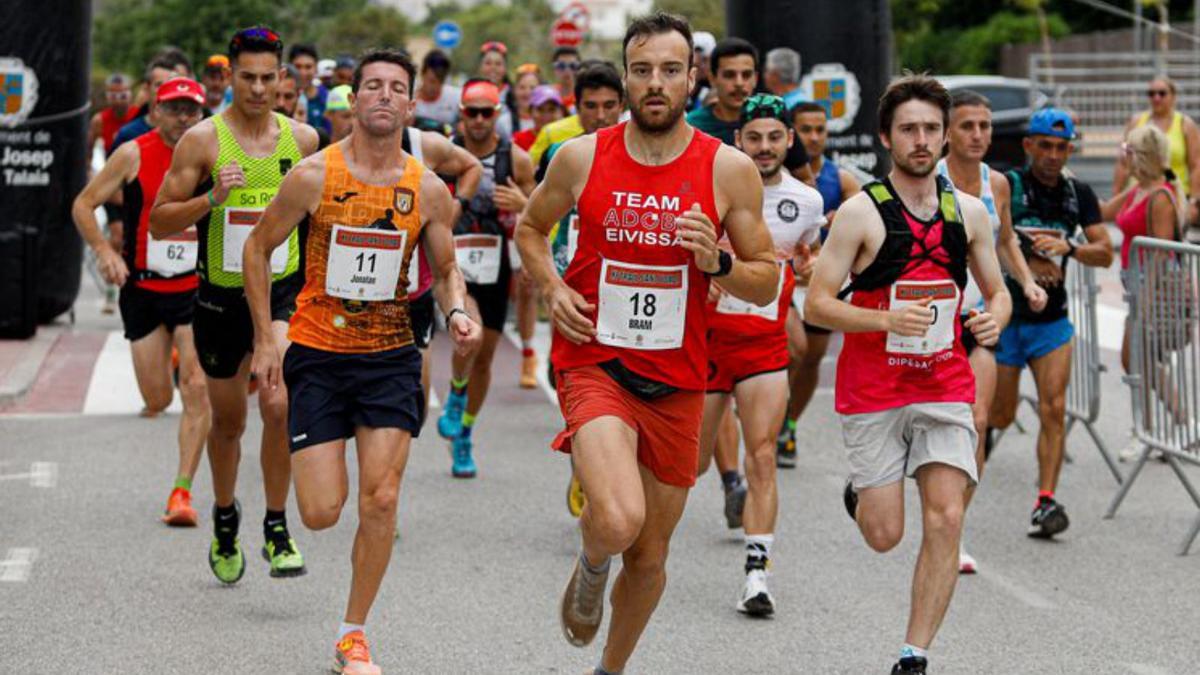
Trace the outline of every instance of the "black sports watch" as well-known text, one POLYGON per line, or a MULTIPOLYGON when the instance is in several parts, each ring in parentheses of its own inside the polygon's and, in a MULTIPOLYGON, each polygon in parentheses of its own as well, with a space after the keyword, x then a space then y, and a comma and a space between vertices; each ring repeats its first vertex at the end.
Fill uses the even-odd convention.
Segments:
POLYGON ((1067 242, 1069 249, 1065 255, 1069 258, 1073 258, 1076 254, 1077 246, 1068 238, 1067 242))
POLYGON ((446 323, 448 324, 456 313, 461 313, 469 317, 464 308, 456 307, 450 310, 445 316, 446 323))
POLYGON ((711 277, 722 277, 726 276, 731 272, 733 265, 733 258, 731 254, 726 251, 721 250, 718 257, 719 265, 718 270, 708 275, 711 277))

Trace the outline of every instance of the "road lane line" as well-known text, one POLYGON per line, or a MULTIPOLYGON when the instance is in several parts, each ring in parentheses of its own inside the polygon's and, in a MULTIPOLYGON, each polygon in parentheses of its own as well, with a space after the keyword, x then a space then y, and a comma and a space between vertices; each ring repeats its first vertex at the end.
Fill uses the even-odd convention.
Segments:
POLYGON ((1057 608, 1056 604, 1037 593, 1020 585, 1009 579, 995 572, 991 568, 985 567, 977 571, 977 576, 993 584, 1014 598, 1035 609, 1052 610, 1057 608))
MULTIPOLYGON (((539 366, 536 370, 536 376, 539 387, 545 395, 551 406, 558 408, 558 399, 555 390, 551 387, 547 378, 547 370, 544 365, 549 360, 550 346, 551 342, 548 323, 538 322, 535 326, 535 332, 533 340, 534 350, 539 357, 539 366)), ((514 324, 507 324, 504 333, 510 343, 514 345, 520 354, 522 347, 520 336, 514 324)))
POLYGON ((38 552, 36 548, 9 548, 6 559, 0 562, 0 582, 6 582, 19 583, 24 582, 28 579, 33 563, 36 559, 38 552))
MULTIPOLYGON (((82 412, 87 415, 104 414, 137 414, 143 409, 144 405, 133 368, 130 346, 120 331, 110 331, 95 363, 82 412)), ((182 413, 181 397, 173 395, 172 403, 167 408, 166 413, 182 413)))

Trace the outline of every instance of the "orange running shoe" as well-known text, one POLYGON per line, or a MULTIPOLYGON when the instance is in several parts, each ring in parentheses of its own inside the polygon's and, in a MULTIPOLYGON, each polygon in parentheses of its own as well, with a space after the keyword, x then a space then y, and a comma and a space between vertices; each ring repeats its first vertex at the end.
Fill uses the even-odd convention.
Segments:
POLYGON ((172 346, 171 362, 171 366, 174 384, 177 389, 179 387, 180 377, 180 357, 178 349, 172 346))
POLYGON ((528 353, 523 356, 519 384, 522 389, 535 389, 538 385, 536 374, 538 364, 538 360, 536 355, 532 353, 528 353))
POLYGON ((163 522, 174 527, 196 527, 198 520, 197 513, 191 504, 191 496, 189 491, 178 486, 172 492, 169 498, 166 510, 162 518, 163 522))
POLYGON ((371 661, 369 645, 364 633, 360 629, 349 633, 336 643, 333 672, 342 675, 381 675, 382 670, 371 661))

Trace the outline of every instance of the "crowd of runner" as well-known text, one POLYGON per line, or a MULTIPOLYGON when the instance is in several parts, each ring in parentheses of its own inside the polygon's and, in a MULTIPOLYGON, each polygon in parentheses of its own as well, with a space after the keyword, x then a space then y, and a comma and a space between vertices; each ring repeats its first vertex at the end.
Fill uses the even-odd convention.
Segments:
MULTIPOLYGON (((1162 167, 1181 162, 1150 114, 1133 121, 1116 197, 1106 204, 1064 170, 1075 133, 1072 115, 1049 107, 1028 122, 1026 168, 1001 174, 982 161, 992 138, 988 99, 915 74, 895 79, 878 102, 880 138, 890 157, 891 173, 864 185, 826 154, 828 111, 799 88, 800 54, 782 47, 765 54, 737 37, 718 41, 671 14, 655 14, 630 23, 619 65, 557 48, 546 78, 541 64, 509 64, 506 44, 487 41, 479 51, 476 75, 453 87, 450 57, 435 49, 416 64, 402 48, 380 48, 332 61, 261 26, 236 31, 226 53, 207 57, 198 81, 187 57, 171 48, 153 56, 138 82, 117 73, 106 80, 106 108, 92 119, 90 144, 102 143, 108 159, 76 199, 73 216, 118 304, 147 417, 163 412, 180 390, 179 465, 162 519, 171 526, 198 526, 190 487, 205 447, 213 479, 212 532, 206 559, 217 580, 234 585, 247 570, 237 479, 250 396, 258 396, 264 493, 261 555, 274 578, 305 575, 305 561, 284 515, 292 488, 303 525, 317 531, 336 524, 349 495, 345 440, 354 437, 359 470, 352 587, 335 641, 335 673, 376 673, 364 629, 394 548, 397 500, 412 439, 425 427, 435 325, 452 345, 451 378, 435 430, 450 446, 450 475, 467 480, 487 469, 487 443, 474 434, 493 383, 492 370, 512 302, 522 350, 519 387, 554 386, 565 428, 549 445, 571 456, 567 508, 579 520, 580 552, 560 601, 562 633, 573 646, 590 645, 602 627, 611 558, 623 558, 611 592, 611 622, 594 674, 622 673, 665 588, 667 551, 690 489, 714 461, 728 528, 744 531, 736 611, 759 618, 777 611, 769 586, 779 507, 777 469, 795 469, 804 459, 795 428, 813 397, 830 340, 841 332, 835 391, 849 466, 844 505, 870 548, 888 552, 903 538, 905 476, 919 485, 923 541, 914 571, 910 619, 892 673, 921 673, 959 577, 979 567, 962 545, 964 514, 983 472, 993 431, 1013 423, 1021 368, 1031 367, 1039 394, 1038 477, 1028 535, 1048 539, 1066 530, 1070 520, 1055 495, 1064 454, 1065 399, 1073 336, 1063 279, 1068 264, 1107 267, 1114 256, 1104 221, 1174 239, 1187 191, 1162 167), (548 362, 540 363, 533 342, 539 311, 546 313, 554 334, 548 362), (107 234, 95 214, 107 210, 107 234)), ((1194 122, 1167 116, 1171 138, 1198 137, 1194 122)))

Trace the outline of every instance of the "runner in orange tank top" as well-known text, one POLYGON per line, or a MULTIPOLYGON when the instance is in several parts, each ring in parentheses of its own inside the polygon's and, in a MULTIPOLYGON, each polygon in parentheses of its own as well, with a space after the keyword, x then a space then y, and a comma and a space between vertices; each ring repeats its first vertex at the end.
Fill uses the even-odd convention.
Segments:
POLYGON ((689 126, 682 116, 693 82, 691 29, 683 18, 659 13, 632 22, 624 39, 627 97, 633 114, 630 122, 570 141, 559 149, 523 214, 516 237, 524 265, 546 296, 556 326, 552 354, 566 426, 553 447, 570 452, 588 500, 580 517, 582 549, 562 598, 560 621, 566 639, 575 646, 589 645, 600 628, 610 557, 622 554, 624 564, 612 592, 613 618, 597 674, 618 673, 625 667, 664 590, 667 549, 698 468, 699 431, 707 373, 705 305, 710 277, 720 277, 723 288, 736 297, 764 306, 775 300, 779 277, 771 239, 762 218, 762 183, 752 159, 689 126), (580 243, 562 279, 557 275, 547 240, 550 228, 578 204, 580 243), (717 238, 726 232, 738 259, 718 249, 717 238))
POLYGON ((402 149, 401 138, 413 106, 409 96, 415 69, 404 51, 374 50, 361 56, 352 84, 353 130, 349 137, 302 161, 287 177, 247 241, 244 251, 244 279, 256 335, 252 369, 264 388, 276 390, 285 379, 289 398, 289 430, 297 501, 304 525, 316 531, 334 526, 347 499, 346 438, 356 438, 359 470, 359 521, 352 559, 353 574, 349 600, 335 646, 335 672, 351 675, 377 675, 382 671, 372 660, 363 628, 391 556, 400 484, 413 437, 419 435, 426 401, 421 385, 421 356, 413 342, 406 276, 407 264, 419 240, 434 270, 434 291, 457 349, 465 352, 477 347, 482 329, 464 310, 464 282, 456 264, 451 232, 454 202, 443 182, 402 149), (271 334, 270 254, 307 217, 310 224, 306 247, 306 283, 289 326, 291 344, 282 360, 271 334))

